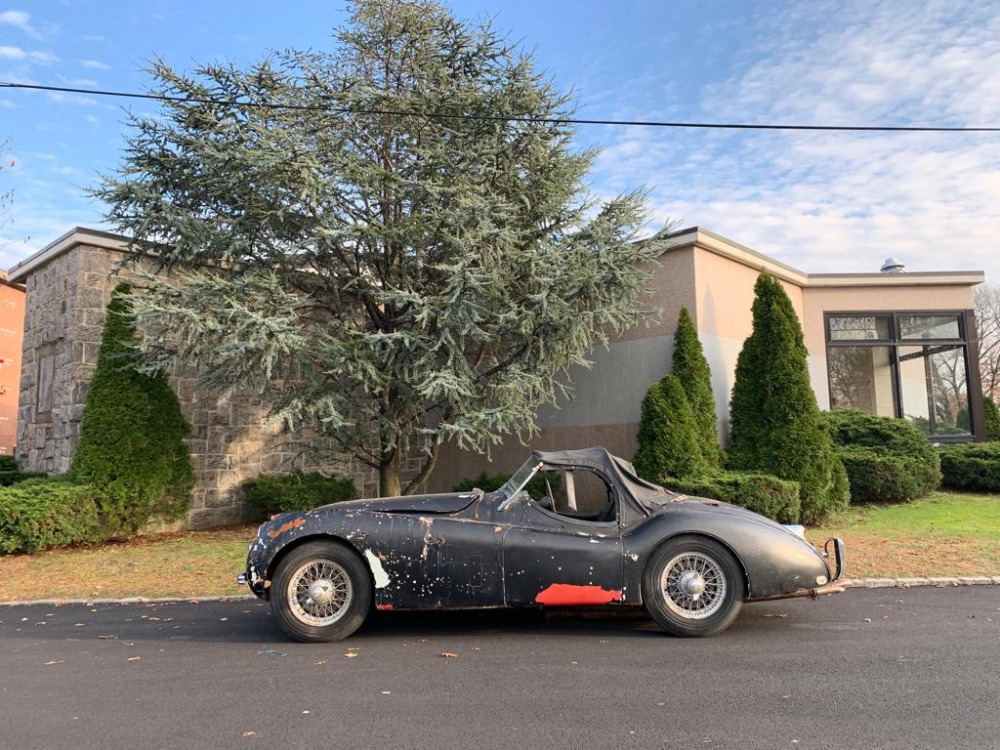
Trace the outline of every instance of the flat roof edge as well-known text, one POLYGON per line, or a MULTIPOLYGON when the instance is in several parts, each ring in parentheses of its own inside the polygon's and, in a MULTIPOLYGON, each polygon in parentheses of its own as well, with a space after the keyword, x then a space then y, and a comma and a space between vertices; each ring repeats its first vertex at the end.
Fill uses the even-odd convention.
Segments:
POLYGON ((86 244, 113 250, 127 251, 131 241, 129 237, 105 231, 86 228, 78 226, 70 230, 37 252, 8 269, 7 274, 8 282, 22 282, 26 276, 78 245, 86 244))
POLYGON ((665 252, 675 248, 691 245, 697 246, 751 268, 767 272, 779 279, 803 286, 807 283, 808 274, 791 266, 762 254, 750 248, 707 230, 694 226, 671 233, 656 241, 663 244, 665 252))
POLYGON ((935 285, 958 286, 971 286, 986 282, 985 271, 924 271, 922 272, 885 273, 880 272, 832 274, 809 274, 807 286, 813 288, 887 286, 920 286, 935 285))
POLYGON ((984 283, 986 279, 984 271, 933 271, 890 273, 879 272, 863 273, 831 273, 809 274, 698 226, 693 226, 673 232, 655 241, 663 245, 664 251, 687 246, 696 246, 727 258, 750 268, 766 271, 777 278, 807 288, 944 285, 949 286, 968 286, 984 283))

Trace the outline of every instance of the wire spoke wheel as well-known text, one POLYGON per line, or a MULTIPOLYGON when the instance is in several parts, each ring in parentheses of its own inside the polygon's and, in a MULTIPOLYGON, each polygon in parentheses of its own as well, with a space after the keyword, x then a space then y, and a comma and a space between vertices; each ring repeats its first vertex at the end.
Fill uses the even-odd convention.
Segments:
POLYGON ((353 597, 353 588, 347 573, 342 566, 332 561, 320 559, 308 562, 300 567, 293 573, 287 590, 288 602, 291 611, 306 624, 322 627, 335 623, 347 612, 353 597))
POLYGON ((303 642, 318 642, 340 640, 355 632, 365 620, 372 603, 373 585, 370 572, 366 564, 354 550, 342 544, 318 540, 304 543, 287 554, 277 566, 272 580, 271 595, 273 610, 281 626, 289 636, 303 642))
POLYGON ((736 558, 716 540, 696 535, 685 535, 669 539, 653 551, 646 562, 642 578, 643 603, 650 614, 669 634, 685 637, 702 637, 714 635, 726 629, 736 618, 741 608, 746 588, 742 569, 736 558))
POLYGON ((661 575, 661 587, 667 607, 680 616, 693 619, 703 619, 709 617, 719 610, 725 600, 727 585, 722 569, 716 561, 707 555, 695 552, 687 552, 678 555, 668 562, 661 575))

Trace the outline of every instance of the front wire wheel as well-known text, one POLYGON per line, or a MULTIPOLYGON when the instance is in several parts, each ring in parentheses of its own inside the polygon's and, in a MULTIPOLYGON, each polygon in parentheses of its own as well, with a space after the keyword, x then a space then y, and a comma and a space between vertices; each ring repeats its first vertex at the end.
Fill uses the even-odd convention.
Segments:
POLYGON ((365 564, 354 551, 334 542, 309 542, 293 550, 278 565, 272 583, 271 598, 275 613, 282 628, 290 637, 303 642, 316 642, 340 640, 350 635, 364 622, 371 604, 372 586, 370 575, 365 564))
POLYGON ((741 568, 731 554, 719 543, 704 537, 688 536, 671 539, 653 552, 644 570, 642 584, 644 603, 651 616, 668 632, 676 636, 702 637, 716 634, 727 628, 736 618, 741 608, 745 587, 741 568))

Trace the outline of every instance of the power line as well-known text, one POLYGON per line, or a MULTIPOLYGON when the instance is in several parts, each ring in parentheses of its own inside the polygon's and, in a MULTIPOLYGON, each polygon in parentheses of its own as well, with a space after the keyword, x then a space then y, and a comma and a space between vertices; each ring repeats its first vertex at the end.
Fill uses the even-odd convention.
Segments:
POLYGON ((0 88, 20 89, 177 103, 210 104, 261 109, 311 111, 322 111, 368 115, 417 116, 441 119, 456 119, 548 124, 627 126, 691 129, 857 132, 1000 132, 1000 127, 861 126, 681 122, 659 121, 530 117, 520 116, 432 113, 402 110, 339 108, 321 105, 303 105, 231 100, 224 100, 142 93, 51 86, 8 82, 0 82, 0 88))

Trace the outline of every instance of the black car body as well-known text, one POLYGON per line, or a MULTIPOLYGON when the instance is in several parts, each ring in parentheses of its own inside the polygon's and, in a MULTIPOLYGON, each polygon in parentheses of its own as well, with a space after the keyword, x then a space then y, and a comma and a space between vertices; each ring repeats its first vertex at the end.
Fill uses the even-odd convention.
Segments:
POLYGON ((679 635, 711 635, 729 626, 744 601, 819 595, 843 590, 843 544, 831 539, 836 564, 804 540, 800 528, 786 527, 744 509, 718 501, 677 494, 638 478, 630 464, 599 448, 557 452, 535 452, 501 489, 344 502, 307 511, 281 514, 261 526, 249 552, 246 571, 240 577, 260 599, 270 600, 286 633, 300 641, 343 639, 361 624, 372 605, 380 610, 544 606, 643 605, 667 631, 679 635))

